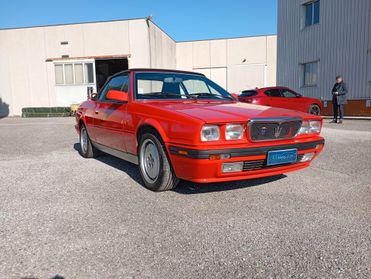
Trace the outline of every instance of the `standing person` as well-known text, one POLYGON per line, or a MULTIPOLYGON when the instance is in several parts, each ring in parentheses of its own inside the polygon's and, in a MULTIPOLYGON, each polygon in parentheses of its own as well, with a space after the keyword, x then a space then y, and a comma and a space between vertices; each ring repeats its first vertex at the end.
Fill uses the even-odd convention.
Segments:
POLYGON ((332 97, 333 107, 334 119, 330 122, 333 123, 337 123, 341 124, 343 122, 344 112, 344 106, 347 102, 347 98, 346 95, 348 92, 346 85, 343 81, 342 77, 341 76, 337 76, 336 78, 336 82, 333 87, 332 92, 332 97), (339 116, 339 120, 338 122, 338 118, 339 116))

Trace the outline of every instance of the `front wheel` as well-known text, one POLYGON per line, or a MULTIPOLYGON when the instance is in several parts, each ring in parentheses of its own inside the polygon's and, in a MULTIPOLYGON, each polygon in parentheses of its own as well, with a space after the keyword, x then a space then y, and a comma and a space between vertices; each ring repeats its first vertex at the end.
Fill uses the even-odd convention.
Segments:
POLYGON ((80 149, 79 151, 80 155, 86 158, 91 158, 95 157, 99 155, 99 151, 94 147, 91 141, 86 128, 84 124, 81 124, 80 129, 80 149))
POLYGON ((139 151, 139 161, 140 173, 146 187, 151 190, 156 191, 163 191, 170 190, 176 187, 179 181, 174 172, 168 158, 166 153, 164 144, 153 133, 147 133, 142 136, 140 140, 139 151))
POLYGON ((320 115, 321 111, 320 112, 320 107, 318 105, 314 104, 312 104, 309 109, 309 113, 315 115, 320 115))

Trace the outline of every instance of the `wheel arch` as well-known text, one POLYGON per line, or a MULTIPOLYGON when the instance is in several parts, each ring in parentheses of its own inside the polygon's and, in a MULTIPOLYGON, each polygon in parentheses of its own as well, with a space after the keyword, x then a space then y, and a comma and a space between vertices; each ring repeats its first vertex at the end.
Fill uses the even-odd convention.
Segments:
POLYGON ((136 136, 137 146, 139 146, 140 136, 146 132, 149 131, 153 132, 159 136, 161 138, 158 138, 164 142, 168 142, 168 138, 164 130, 158 122, 154 120, 148 120, 138 125, 136 132, 136 136))
POLYGON ((311 111, 312 106, 317 106, 319 108, 320 112, 321 115, 323 108, 323 107, 321 103, 317 102, 310 102, 308 108, 308 113, 312 112, 311 111))

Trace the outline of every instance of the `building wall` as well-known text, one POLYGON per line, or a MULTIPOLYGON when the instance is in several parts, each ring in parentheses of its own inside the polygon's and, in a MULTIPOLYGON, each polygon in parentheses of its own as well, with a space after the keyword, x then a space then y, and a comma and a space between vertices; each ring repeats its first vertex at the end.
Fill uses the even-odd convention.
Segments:
MULTIPOLYGON (((9 104, 9 115, 20 115, 22 107, 39 106, 56 106, 57 102, 54 68, 54 62, 45 62, 50 58, 61 58, 62 54, 72 57, 102 56, 113 55, 129 55, 129 67, 150 67, 150 59, 148 39, 148 27, 145 19, 132 20, 77 24, 54 26, 0 30, 0 97, 3 103, 9 104), (68 45, 61 45, 61 41, 68 41, 68 45)), ((161 58, 160 62, 154 61, 160 65, 163 60, 166 65, 175 65, 175 61, 170 63, 166 58, 161 58)), ((162 40, 161 36, 155 35, 155 41, 162 40)), ((165 37, 164 49, 168 50, 167 42, 165 37)), ((153 56, 158 57, 158 51, 155 51, 153 56)))
POLYGON ((85 98, 87 85, 69 85, 57 86, 55 82, 55 70, 54 63, 58 62, 83 61, 95 61, 90 57, 109 56, 129 56, 129 68, 164 68, 186 70, 192 70, 203 73, 231 92, 238 92, 245 89, 271 85, 275 85, 276 77, 276 36, 266 36, 187 42, 176 42, 155 24, 144 19, 62 25, 0 30, 0 118, 4 115, 21 115, 22 107, 47 107, 60 105, 62 96, 66 102, 80 94, 77 99, 85 98), (69 55, 68 59, 62 59, 62 55, 69 55), (67 41, 68 45, 61 45, 63 41, 67 41), (8 107, 9 112, 5 113, 8 107))
POLYGON ((148 22, 149 26, 150 38, 149 37, 150 53, 150 63, 149 67, 154 68, 176 69, 176 42, 168 35, 156 25, 150 21, 148 22))
POLYGON ((238 92, 245 89, 274 85, 276 84, 276 36, 264 36, 211 40, 183 42, 178 42, 176 46, 177 50, 176 56, 178 69, 189 70, 203 73, 204 74, 231 92, 238 92))
POLYGON ((277 78, 278 84, 291 87, 304 95, 329 100, 331 99, 331 90, 334 83, 335 76, 339 74, 343 76, 349 88, 349 99, 371 99, 371 85, 367 78, 368 71, 367 60, 367 50, 371 48, 371 1, 367 0, 352 1, 348 0, 320 0, 320 17, 319 24, 304 27, 304 3, 309 2, 302 0, 278 0, 278 57, 277 78), (303 63, 319 60, 318 81, 317 86, 303 87, 303 63))

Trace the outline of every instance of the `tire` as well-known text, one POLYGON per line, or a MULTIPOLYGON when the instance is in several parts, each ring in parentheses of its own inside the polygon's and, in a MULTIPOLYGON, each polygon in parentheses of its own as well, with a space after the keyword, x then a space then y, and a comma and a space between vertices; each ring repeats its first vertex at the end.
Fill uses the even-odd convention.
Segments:
POLYGON ((89 136, 86 128, 84 124, 81 124, 80 129, 80 138, 79 136, 80 142, 80 148, 79 152, 82 157, 87 158, 93 158, 98 156, 99 154, 99 150, 98 150, 93 146, 89 136))
POLYGON ((321 110, 319 106, 315 104, 312 104, 309 108, 309 113, 315 115, 319 115, 321 114, 321 110))
POLYGON ((139 167, 141 176, 145 186, 149 189, 156 192, 170 190, 175 188, 179 182, 179 179, 177 178, 168 158, 165 147, 163 143, 159 137, 151 133, 146 133, 141 136, 140 140, 139 149, 139 167))

